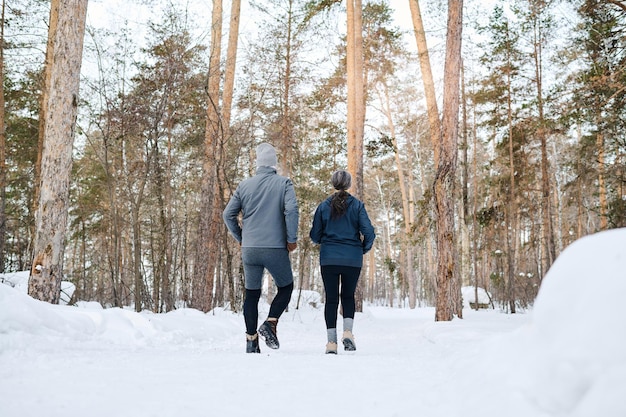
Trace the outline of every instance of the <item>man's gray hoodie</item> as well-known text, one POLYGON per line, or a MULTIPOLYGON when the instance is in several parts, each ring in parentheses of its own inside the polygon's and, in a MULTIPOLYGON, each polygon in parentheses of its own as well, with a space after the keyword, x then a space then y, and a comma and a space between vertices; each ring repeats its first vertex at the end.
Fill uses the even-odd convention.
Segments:
POLYGON ((241 243, 242 247, 281 248, 286 248, 288 242, 294 244, 297 240, 299 213, 294 188, 290 179, 277 174, 276 169, 269 166, 259 166, 256 175, 241 182, 223 212, 224 221, 233 237, 241 243), (242 221, 241 226, 238 218, 240 211, 242 215, 242 221))

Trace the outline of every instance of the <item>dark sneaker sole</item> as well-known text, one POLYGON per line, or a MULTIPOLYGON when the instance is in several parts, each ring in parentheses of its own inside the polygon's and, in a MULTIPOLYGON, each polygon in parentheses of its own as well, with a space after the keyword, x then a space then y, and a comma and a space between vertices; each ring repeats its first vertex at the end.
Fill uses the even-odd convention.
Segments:
POLYGON ((279 349, 279 342, 276 336, 272 331, 269 324, 263 323, 258 330, 259 335, 263 338, 267 346, 272 349, 279 349))
POLYGON ((343 339, 342 341, 344 346, 344 350, 347 351, 356 351, 356 347, 353 341, 349 339, 343 339))

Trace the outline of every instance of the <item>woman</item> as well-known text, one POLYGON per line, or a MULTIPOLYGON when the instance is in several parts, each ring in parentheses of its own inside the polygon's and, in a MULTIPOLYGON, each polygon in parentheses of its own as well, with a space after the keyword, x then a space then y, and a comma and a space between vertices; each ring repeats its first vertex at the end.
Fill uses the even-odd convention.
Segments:
POLYGON ((324 285, 326 302, 324 310, 328 341, 326 348, 326 354, 337 354, 337 315, 340 296, 343 310, 343 333, 342 342, 346 351, 355 351, 356 347, 352 332, 355 309, 355 301, 354 296, 363 261, 363 255, 371 249, 375 238, 375 232, 363 203, 347 192, 351 185, 351 176, 347 171, 341 170, 332 174, 331 182, 336 192, 317 207, 310 233, 310 237, 314 243, 321 245, 320 252, 321 273, 324 285))

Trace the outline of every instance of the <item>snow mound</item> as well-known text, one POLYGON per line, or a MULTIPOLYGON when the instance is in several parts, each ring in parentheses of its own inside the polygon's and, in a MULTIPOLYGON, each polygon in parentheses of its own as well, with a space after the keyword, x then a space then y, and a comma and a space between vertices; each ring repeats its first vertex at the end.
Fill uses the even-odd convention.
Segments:
POLYGON ((491 303, 489 294, 485 289, 480 287, 476 288, 472 286, 466 286, 461 288, 462 297, 463 303, 463 308, 471 308, 470 304, 474 304, 476 299, 476 290, 478 294, 477 300, 479 305, 488 305, 491 303))
POLYGON ((532 324, 526 346, 529 350, 527 369, 530 371, 523 390, 541 410, 559 415, 578 416, 626 416, 626 402, 622 399, 626 388, 626 322, 620 313, 626 290, 626 229, 616 229, 588 236, 576 241, 562 252, 544 279, 534 306, 532 324))

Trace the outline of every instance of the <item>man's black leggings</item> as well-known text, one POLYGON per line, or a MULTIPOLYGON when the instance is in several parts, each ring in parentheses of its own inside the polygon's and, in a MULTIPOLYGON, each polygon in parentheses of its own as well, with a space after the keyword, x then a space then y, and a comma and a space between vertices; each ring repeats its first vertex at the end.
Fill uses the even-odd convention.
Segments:
MULTIPOLYGON (((243 308, 244 318, 246 326, 246 333, 252 335, 257 332, 258 320, 258 305, 261 295, 261 289, 253 290, 245 289, 245 298, 243 308)), ((270 306, 268 317, 279 318, 286 309, 290 301, 293 290, 293 283, 286 286, 278 287, 277 293, 270 306)))
POLYGON ((354 296, 360 274, 361 268, 357 267, 328 265, 320 267, 325 290, 325 296, 326 300, 324 313, 327 329, 337 328, 337 317, 340 296, 343 309, 343 318, 354 318, 355 310, 355 300, 354 296))

